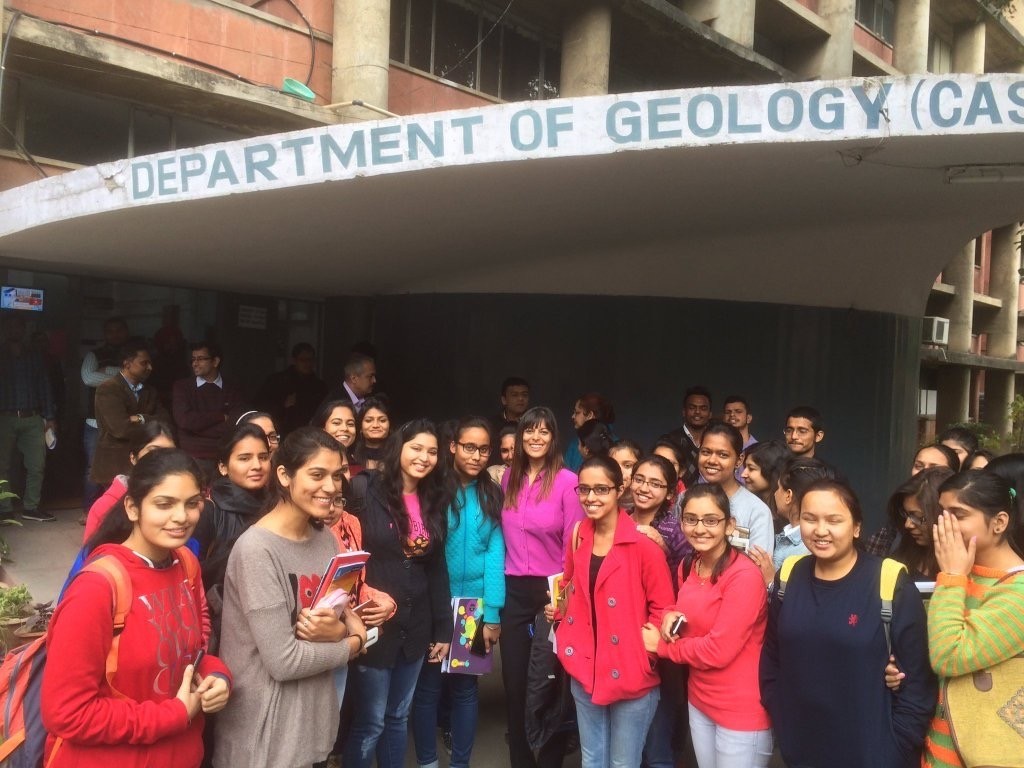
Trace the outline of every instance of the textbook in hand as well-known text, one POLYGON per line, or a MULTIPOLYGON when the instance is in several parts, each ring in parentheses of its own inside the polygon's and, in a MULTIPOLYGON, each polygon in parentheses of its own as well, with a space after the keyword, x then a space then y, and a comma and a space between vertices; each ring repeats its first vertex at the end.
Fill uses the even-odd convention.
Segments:
POLYGON ((354 599, 359 576, 370 556, 366 551, 351 551, 336 555, 331 559, 315 592, 311 603, 314 608, 328 607, 335 608, 339 612, 354 599))

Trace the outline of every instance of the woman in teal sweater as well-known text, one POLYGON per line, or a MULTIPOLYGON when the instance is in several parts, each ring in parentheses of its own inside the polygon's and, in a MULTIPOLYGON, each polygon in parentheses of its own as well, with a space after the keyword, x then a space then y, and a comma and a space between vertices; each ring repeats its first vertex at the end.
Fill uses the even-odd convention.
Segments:
MULTIPOLYGON (((500 637, 500 612, 505 602, 505 546, 501 526, 502 493, 486 472, 492 442, 489 422, 478 417, 465 417, 458 423, 447 455, 449 459, 444 483, 447 518, 446 556, 452 598, 481 598, 484 606, 483 638, 488 653, 500 637)), ((430 768, 438 766, 436 739, 437 712, 443 685, 447 685, 451 695, 451 768, 468 768, 478 719, 478 677, 468 674, 441 675, 440 664, 427 664, 422 667, 413 702, 413 732, 418 764, 430 768)))

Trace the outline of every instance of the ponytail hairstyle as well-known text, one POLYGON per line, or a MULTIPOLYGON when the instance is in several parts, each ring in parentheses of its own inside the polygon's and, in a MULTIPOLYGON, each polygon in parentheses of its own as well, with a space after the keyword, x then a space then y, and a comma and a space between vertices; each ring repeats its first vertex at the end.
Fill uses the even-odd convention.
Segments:
MULTIPOLYGON (((466 416, 457 421, 452 432, 451 440, 439 447, 439 451, 445 458, 445 471, 442 477, 441 509, 448 510, 457 522, 460 518, 462 506, 459 492, 462 488, 462 480, 454 466, 454 458, 448 443, 453 442, 457 443, 461 440, 463 433, 470 429, 478 428, 487 432, 489 446, 492 438, 492 428, 488 420, 474 416, 466 416)), ((486 467, 477 479, 475 486, 477 500, 486 518, 496 527, 500 527, 503 502, 500 486, 489 479, 486 467)))
MULTIPOLYGON (((719 484, 701 483, 692 486, 686 490, 681 507, 683 515, 690 501, 703 498, 710 498, 724 517, 723 526, 728 527, 729 522, 733 519, 729 497, 719 484)), ((726 537, 727 546, 725 552, 716 562, 712 569, 710 579, 711 583, 716 583, 718 579, 738 556, 739 552, 732 545, 726 537)), ((689 566, 692 562, 692 555, 688 557, 685 572, 689 572, 689 566)))
MULTIPOLYGON (((391 431, 384 444, 379 473, 384 488, 387 505, 387 512, 403 540, 407 539, 410 531, 409 520, 403 497, 403 479, 401 467, 401 456, 404 445, 420 434, 428 434, 438 439, 438 430, 432 421, 425 419, 414 419, 391 431)), ((416 491, 420 504, 422 519, 428 531, 432 543, 443 543, 446 529, 445 520, 445 511, 441 504, 440 476, 442 472, 441 447, 438 440, 438 463, 432 471, 418 482, 416 491)))
POLYGON ((525 412, 516 425, 515 447, 512 463, 506 475, 508 479, 503 508, 508 509, 515 505, 523 488, 529 462, 524 450, 524 435, 526 430, 542 427, 549 429, 551 439, 549 449, 544 459, 543 476, 538 496, 541 501, 550 495, 556 475, 564 467, 559 446, 559 438, 557 422, 550 408, 540 406, 531 408, 525 412))
MULTIPOLYGON (((151 451, 138 460, 128 476, 127 492, 125 498, 131 498, 140 509, 144 500, 160 482, 173 475, 190 475, 194 480, 198 488, 202 488, 203 474, 195 461, 182 450, 174 448, 159 448, 151 451)), ((97 529, 84 545, 86 556, 98 547, 105 544, 124 542, 133 531, 134 523, 129 519, 123 502, 114 505, 102 521, 97 529)))
POLYGON ((924 518, 924 525, 930 533, 941 512, 941 508, 938 501, 940 486, 955 473, 947 467, 931 467, 914 475, 896 489, 889 500, 887 510, 890 525, 902 534, 899 542, 892 553, 893 558, 906 565, 911 573, 919 573, 931 578, 938 572, 938 566, 935 556, 933 543, 922 547, 913 538, 904 533, 904 502, 909 498, 913 498, 921 508, 924 518))
POLYGON ((607 456, 614 443, 610 431, 606 425, 599 420, 593 419, 586 422, 580 427, 575 430, 580 443, 587 451, 588 456, 607 456))
POLYGON ((169 425, 159 419, 151 419, 142 424, 135 425, 129 430, 128 439, 129 455, 138 461, 138 454, 147 445, 157 438, 162 436, 168 438, 172 443, 177 444, 173 431, 169 425))
MULTIPOLYGON (((281 443, 272 460, 271 469, 271 478, 268 488, 268 498, 263 511, 268 512, 281 503, 289 503, 291 499, 290 489, 282 485, 278 476, 278 468, 284 468, 286 474, 292 477, 321 450, 326 450, 341 456, 340 445, 336 440, 321 429, 310 426, 303 426, 292 431, 281 443)), ((323 521, 310 519, 310 526, 320 530, 323 526, 323 521)))
POLYGON ((227 466, 231 456, 236 446, 245 439, 254 438, 264 445, 269 454, 270 450, 269 441, 265 432, 256 424, 247 422, 236 427, 234 431, 225 436, 219 445, 217 457, 218 463, 227 466))
POLYGON ((1024 528, 1021 521, 1020 503, 1016 489, 1005 479, 995 472, 987 469, 961 472, 947 479, 939 489, 939 493, 954 492, 961 503, 982 511, 988 522, 1004 511, 1008 517, 1008 525, 999 542, 1007 541, 1011 549, 1020 557, 1024 558, 1024 528))
POLYGON ((585 459, 580 468, 580 474, 583 470, 593 468, 602 470, 612 482, 612 484, 617 490, 622 489, 623 483, 623 476, 621 468, 617 462, 605 455, 596 455, 585 459))

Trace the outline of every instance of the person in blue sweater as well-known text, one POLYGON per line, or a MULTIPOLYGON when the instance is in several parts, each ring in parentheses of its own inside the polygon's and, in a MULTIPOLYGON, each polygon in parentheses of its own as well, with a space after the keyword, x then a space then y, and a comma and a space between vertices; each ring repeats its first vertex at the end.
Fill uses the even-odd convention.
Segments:
POLYGON ((820 478, 805 489, 799 501, 801 535, 811 554, 796 562, 780 599, 778 575, 769 602, 767 629, 760 664, 761 701, 768 712, 783 760, 792 768, 913 768, 920 765, 922 746, 937 696, 937 684, 929 663, 926 614, 913 580, 904 572, 897 578, 890 632, 890 651, 882 619, 880 589, 881 559, 861 552, 857 543, 862 527, 862 511, 854 492, 841 480, 820 478), (906 675, 898 691, 887 690, 883 671, 891 652, 906 675))
MULTIPOLYGON (((476 416, 459 420, 447 453, 448 463, 444 484, 444 507, 447 511, 446 557, 452 597, 478 597, 483 599, 484 612, 483 636, 488 653, 498 641, 501 632, 500 614, 505 602, 505 546, 501 526, 502 492, 486 472, 492 441, 489 422, 476 416)), ((478 719, 478 678, 474 675, 458 674, 442 675, 439 664, 423 664, 413 701, 413 733, 418 765, 436 768, 438 761, 435 730, 442 687, 445 683, 451 695, 451 768, 468 768, 478 719)))

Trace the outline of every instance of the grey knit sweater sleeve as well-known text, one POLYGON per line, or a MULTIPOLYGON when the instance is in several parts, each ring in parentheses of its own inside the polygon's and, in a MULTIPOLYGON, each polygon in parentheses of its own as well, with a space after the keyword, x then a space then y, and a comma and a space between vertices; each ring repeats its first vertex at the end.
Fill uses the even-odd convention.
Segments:
MULTIPOLYGON (((333 536, 325 531, 318 532, 311 541, 291 542, 259 528, 253 528, 238 540, 229 560, 227 579, 235 586, 241 612, 262 663, 271 679, 285 681, 302 679, 342 666, 348 662, 350 644, 346 642, 331 643, 302 641, 296 638, 293 625, 297 596, 289 575, 296 574, 299 580, 322 569, 336 552, 333 536)), ((227 633, 233 629, 224 625, 222 632, 227 633)))

